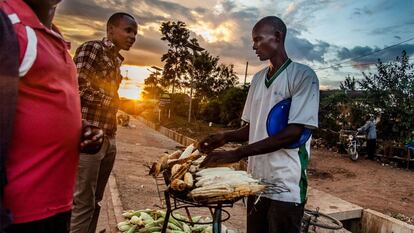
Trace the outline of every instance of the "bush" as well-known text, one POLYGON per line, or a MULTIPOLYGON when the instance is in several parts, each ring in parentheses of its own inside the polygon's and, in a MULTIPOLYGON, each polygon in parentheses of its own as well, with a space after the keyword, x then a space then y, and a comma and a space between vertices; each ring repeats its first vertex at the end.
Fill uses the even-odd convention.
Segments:
POLYGON ((248 89, 244 88, 237 87, 233 87, 233 88, 228 89, 222 94, 221 99, 220 117, 221 121, 223 124, 227 124, 232 121, 236 119, 240 119, 244 106, 248 91, 248 89))
POLYGON ((208 122, 212 122, 217 124, 221 123, 220 114, 220 103, 218 99, 214 99, 202 105, 201 110, 201 114, 200 118, 205 121, 208 122))

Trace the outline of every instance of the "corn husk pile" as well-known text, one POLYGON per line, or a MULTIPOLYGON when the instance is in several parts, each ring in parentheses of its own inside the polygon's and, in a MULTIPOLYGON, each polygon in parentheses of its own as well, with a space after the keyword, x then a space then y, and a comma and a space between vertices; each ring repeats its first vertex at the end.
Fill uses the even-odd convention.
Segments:
POLYGON ((213 202, 231 200, 255 194, 264 190, 266 186, 260 184, 258 180, 254 179, 245 171, 235 171, 234 169, 226 167, 218 167, 216 168, 208 168, 201 170, 196 173, 196 180, 195 187, 188 195, 189 198, 203 202, 213 202))
MULTIPOLYGON (((148 209, 136 211, 132 210, 126 211, 122 214, 126 220, 117 224, 118 230, 124 233, 152 233, 161 232, 165 217, 166 213, 160 210, 153 210, 148 209)), ((211 233, 212 231, 211 226, 198 224, 197 223, 207 222, 212 221, 208 218, 203 218, 199 216, 192 217, 192 221, 195 226, 191 226, 183 222, 177 220, 170 216, 166 233, 211 233)), ((174 213, 174 215, 176 218, 190 222, 189 219, 181 215, 174 213)))
POLYGON ((171 154, 164 154, 159 160, 153 164, 150 171, 150 175, 156 177, 162 172, 166 170, 170 172, 170 183, 169 188, 177 192, 187 193, 187 198, 191 200, 210 203, 220 201, 233 200, 242 197, 252 195, 264 190, 265 186, 260 184, 258 180, 253 179, 249 174, 244 171, 237 171, 228 167, 221 167, 201 169, 199 167, 205 156, 195 149, 194 145, 190 145, 183 151, 176 151, 171 154))

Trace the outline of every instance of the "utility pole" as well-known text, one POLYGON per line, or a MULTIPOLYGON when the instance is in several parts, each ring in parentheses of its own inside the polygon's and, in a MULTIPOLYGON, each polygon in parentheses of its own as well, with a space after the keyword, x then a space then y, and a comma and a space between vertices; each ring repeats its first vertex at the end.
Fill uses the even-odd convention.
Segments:
MULTIPOLYGON (((188 121, 190 124, 191 120, 192 104, 193 86, 194 72, 195 71, 191 72, 190 90, 190 98, 188 116, 188 121)), ((193 53, 192 56, 192 62, 193 67, 194 67, 196 52, 198 51, 202 51, 205 49, 190 42, 187 42, 187 43, 185 46, 191 49, 193 53)))
POLYGON ((245 73, 244 84, 245 86, 246 84, 247 75, 248 67, 248 60, 246 63, 245 73))

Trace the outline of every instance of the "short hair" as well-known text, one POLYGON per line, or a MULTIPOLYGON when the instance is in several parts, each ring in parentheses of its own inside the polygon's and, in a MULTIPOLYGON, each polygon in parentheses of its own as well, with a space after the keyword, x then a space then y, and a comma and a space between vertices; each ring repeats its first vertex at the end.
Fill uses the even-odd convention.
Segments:
POLYGON ((273 16, 268 16, 259 20, 255 25, 253 29, 254 30, 261 27, 265 25, 269 25, 273 27, 274 32, 278 31, 282 32, 283 36, 283 41, 285 40, 286 36, 287 29, 286 25, 279 17, 273 16))
POLYGON ((117 12, 110 16, 110 17, 107 22, 107 29, 110 25, 117 26, 119 22, 124 16, 129 17, 133 19, 135 22, 135 18, 131 15, 127 13, 123 12, 117 12))

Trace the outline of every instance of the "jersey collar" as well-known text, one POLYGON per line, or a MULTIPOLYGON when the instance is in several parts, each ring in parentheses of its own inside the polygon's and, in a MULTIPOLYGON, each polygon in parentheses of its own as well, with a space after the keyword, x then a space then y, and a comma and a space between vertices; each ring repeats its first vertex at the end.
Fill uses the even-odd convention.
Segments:
MULTIPOLYGON (((292 62, 290 58, 288 58, 277 71, 270 79, 267 79, 267 75, 265 78, 265 84, 268 89, 270 86, 277 77, 288 67, 291 62, 292 62)), ((267 70, 267 74, 269 72, 270 68, 268 68, 267 70)))

